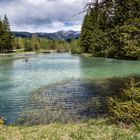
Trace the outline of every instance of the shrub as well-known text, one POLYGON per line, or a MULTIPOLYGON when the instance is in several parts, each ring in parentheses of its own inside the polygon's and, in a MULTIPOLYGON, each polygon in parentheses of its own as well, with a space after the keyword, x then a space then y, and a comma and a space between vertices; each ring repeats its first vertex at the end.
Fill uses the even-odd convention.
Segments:
POLYGON ((79 42, 79 40, 72 40, 70 43, 70 47, 72 55, 73 54, 81 54, 81 50, 79 42))
POLYGON ((3 119, 0 117, 0 125, 1 127, 4 123, 3 119))
POLYGON ((128 89, 124 89, 120 97, 109 97, 108 100, 108 105, 111 122, 112 121, 116 123, 121 122, 127 124, 137 123, 140 122, 140 87, 137 86, 140 85, 140 83, 135 83, 135 79, 131 80, 129 87, 126 88, 128 89))

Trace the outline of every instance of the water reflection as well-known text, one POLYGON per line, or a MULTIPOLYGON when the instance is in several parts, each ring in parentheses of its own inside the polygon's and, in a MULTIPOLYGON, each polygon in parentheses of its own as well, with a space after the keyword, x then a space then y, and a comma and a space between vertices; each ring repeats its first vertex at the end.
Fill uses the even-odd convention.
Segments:
POLYGON ((127 76, 140 75, 140 61, 134 61, 120 60, 112 59, 102 58, 98 58, 90 57, 92 58, 86 57, 80 57, 80 65, 81 77, 88 79, 98 79, 102 78, 119 77, 123 77, 127 76))

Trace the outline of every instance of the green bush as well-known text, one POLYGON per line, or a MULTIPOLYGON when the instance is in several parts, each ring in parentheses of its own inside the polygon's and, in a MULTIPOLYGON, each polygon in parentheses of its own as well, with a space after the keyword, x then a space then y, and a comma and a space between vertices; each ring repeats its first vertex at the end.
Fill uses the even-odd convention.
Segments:
POLYGON ((1 127, 4 123, 4 120, 0 117, 0 125, 1 127))
POLYGON ((79 42, 79 40, 72 40, 70 43, 70 47, 72 55, 73 54, 81 54, 81 50, 79 42))
POLYGON ((121 122, 127 124, 137 123, 140 122, 140 86, 139 88, 140 83, 135 83, 135 80, 131 80, 131 82, 128 88, 123 90, 123 91, 120 97, 109 97, 108 101, 108 105, 111 122, 112 121, 116 123, 121 122))

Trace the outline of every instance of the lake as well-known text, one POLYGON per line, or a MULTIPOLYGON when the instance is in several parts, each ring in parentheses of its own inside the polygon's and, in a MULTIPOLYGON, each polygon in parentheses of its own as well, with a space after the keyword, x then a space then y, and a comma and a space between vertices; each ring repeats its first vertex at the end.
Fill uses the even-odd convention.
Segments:
MULTIPOLYGON (((85 102, 85 98, 87 101, 90 97, 94 96, 92 92, 94 88, 89 86, 80 82, 85 81, 90 79, 94 80, 115 77, 124 77, 134 75, 140 75, 140 61, 132 61, 120 60, 101 58, 87 57, 72 55, 68 53, 55 53, 53 54, 42 54, 26 55, 22 54, 0 57, 0 116, 4 117, 8 123, 9 123, 15 120, 19 114, 29 106, 30 106, 29 102, 29 98, 32 92, 44 86, 54 85, 58 83, 66 83, 62 88, 59 84, 59 87, 54 89, 49 92, 49 96, 56 96, 60 98, 58 93, 62 92, 61 96, 65 94, 67 98, 71 100, 71 102, 67 101, 67 105, 71 108, 74 99, 80 100, 81 102, 85 102), (76 94, 77 96, 74 98, 70 98, 76 94), (91 89, 87 92, 86 88, 91 89)), ((55 102, 56 100, 51 99, 52 102, 55 102)), ((81 105, 77 106, 81 108, 81 105)), ((56 102, 54 107, 56 106, 56 102)))

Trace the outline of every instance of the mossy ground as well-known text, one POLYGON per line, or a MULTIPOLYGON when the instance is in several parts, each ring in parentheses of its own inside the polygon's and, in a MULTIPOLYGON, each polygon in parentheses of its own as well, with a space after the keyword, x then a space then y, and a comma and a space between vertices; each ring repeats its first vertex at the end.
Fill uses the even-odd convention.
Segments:
POLYGON ((46 125, 34 126, 26 127, 28 126, 6 126, 0 127, 0 140, 140 140, 140 127, 139 125, 135 126, 131 126, 130 128, 126 128, 121 125, 111 125, 107 123, 105 119, 94 119, 96 120, 91 120, 87 122, 79 123, 71 124, 73 123, 68 124, 56 123, 46 125))

